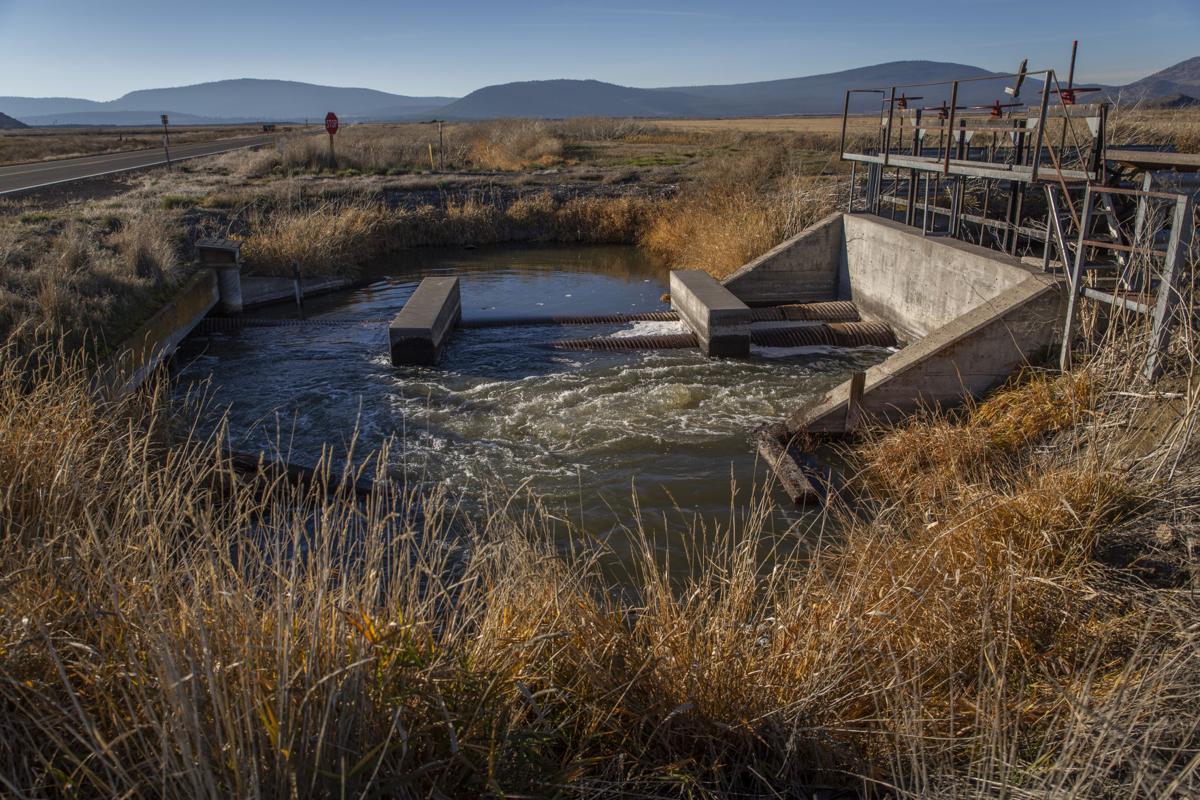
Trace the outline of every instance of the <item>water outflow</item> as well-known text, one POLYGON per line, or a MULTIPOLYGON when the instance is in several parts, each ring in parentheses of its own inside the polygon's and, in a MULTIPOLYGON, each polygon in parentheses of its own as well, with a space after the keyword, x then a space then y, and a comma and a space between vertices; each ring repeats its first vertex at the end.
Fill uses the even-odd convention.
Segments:
MULTIPOLYGON (((696 350, 632 351, 566 351, 550 349, 547 342, 566 338, 684 334, 682 323, 667 321, 561 326, 465 327, 456 331, 438 368, 390 366, 385 324, 378 322, 399 310, 424 275, 453 274, 460 276, 464 321, 566 314, 576 315, 665 310, 667 275, 630 247, 536 248, 414 252, 375 270, 366 288, 307 303, 308 319, 351 323, 248 328, 193 337, 181 352, 180 390, 211 378, 209 425, 228 409, 235 449, 284 448, 296 463, 314 463, 325 444, 342 453, 357 425, 361 444, 372 447, 393 435, 395 468, 466 491, 497 481, 512 489, 525 483, 557 509, 600 533, 628 519, 634 489, 644 513, 675 517, 675 508, 724 519, 729 514, 731 477, 745 500, 756 476, 764 481, 769 472, 756 461, 749 433, 887 355, 881 348, 756 348, 747 360, 707 360, 696 350)), ((294 317, 294 309, 279 309, 274 314, 294 317)))

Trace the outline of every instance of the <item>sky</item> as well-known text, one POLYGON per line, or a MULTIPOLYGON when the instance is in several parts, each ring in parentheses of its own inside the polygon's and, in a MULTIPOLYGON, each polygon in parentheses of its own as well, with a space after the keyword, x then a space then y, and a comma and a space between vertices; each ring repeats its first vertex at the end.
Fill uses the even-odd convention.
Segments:
POLYGON ((530 1, 237 0, 0 0, 0 95, 81 97, 107 101, 132 90, 242 77, 286 79, 341 86, 361 86, 407 95, 460 96, 487 84, 550 78, 591 78, 638 87, 743 82, 810 75, 895 60, 918 59, 959 62, 1009 73, 1027 56, 1031 69, 1067 67, 1071 39, 1080 39, 1079 76, 1084 81, 1126 83, 1200 53, 1200 0, 956 0, 928 5, 872 0, 759 0, 725 1, 616 0, 609 3, 530 1))

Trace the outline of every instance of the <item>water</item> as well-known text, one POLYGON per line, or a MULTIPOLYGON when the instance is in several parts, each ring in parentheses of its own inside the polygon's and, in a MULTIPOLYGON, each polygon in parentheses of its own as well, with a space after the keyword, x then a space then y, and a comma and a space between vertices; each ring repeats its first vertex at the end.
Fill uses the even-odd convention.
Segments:
MULTIPOLYGON (((629 521, 633 491, 647 518, 696 514, 725 521, 730 513, 731 479, 745 500, 756 478, 766 477, 749 440, 751 432, 887 355, 878 349, 808 351, 757 349, 749 360, 707 360, 696 351, 567 352, 545 347, 553 339, 684 332, 680 323, 458 329, 438 368, 390 366, 385 320, 396 313, 424 275, 453 274, 460 276, 464 319, 666 310, 667 273, 628 247, 529 247, 412 252, 372 271, 366 288, 306 302, 307 317, 316 320, 360 320, 360 324, 248 328, 238 333, 193 336, 181 351, 178 391, 207 380, 214 401, 205 423, 211 425, 227 410, 235 449, 283 448, 298 463, 314 463, 324 444, 343 453, 357 425, 360 443, 370 448, 393 435, 395 469, 471 493, 482 485, 529 486, 553 508, 597 533, 629 521)), ((295 316, 293 308, 271 311, 274 316, 295 316)))

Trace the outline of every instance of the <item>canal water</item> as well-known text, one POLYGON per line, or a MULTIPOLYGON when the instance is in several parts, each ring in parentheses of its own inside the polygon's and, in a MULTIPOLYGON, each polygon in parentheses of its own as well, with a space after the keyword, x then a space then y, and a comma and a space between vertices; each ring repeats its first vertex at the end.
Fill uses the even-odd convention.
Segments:
MULTIPOLYGON (((756 350, 747 360, 707 360, 697 351, 557 351, 545 345, 554 339, 683 332, 681 323, 645 322, 616 325, 481 328, 456 330, 439 367, 394 367, 389 363, 386 325, 426 275, 459 275, 464 321, 558 314, 588 314, 664 310, 668 275, 633 247, 545 247, 412 251, 370 271, 364 288, 306 301, 306 324, 192 336, 180 351, 178 381, 180 395, 200 389, 210 398, 204 420, 211 427, 228 413, 233 447, 244 452, 265 448, 304 465, 315 463, 324 446, 343 454, 356 430, 360 451, 391 437, 395 473, 442 484, 469 499, 484 488, 529 489, 554 510, 600 534, 630 523, 634 493, 645 519, 694 517, 723 522, 767 476, 750 443, 750 432, 886 356, 882 349, 756 350)), ((250 316, 296 317, 295 309, 284 307, 250 316)), ((786 524, 791 512, 781 494, 780 522, 786 524)))

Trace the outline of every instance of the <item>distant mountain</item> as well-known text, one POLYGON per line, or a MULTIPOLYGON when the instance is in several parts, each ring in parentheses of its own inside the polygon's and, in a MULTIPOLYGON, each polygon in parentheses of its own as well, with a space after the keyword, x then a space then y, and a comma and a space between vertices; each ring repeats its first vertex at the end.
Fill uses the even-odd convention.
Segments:
POLYGON ((560 79, 511 83, 485 87, 443 107, 437 114, 450 119, 482 119, 500 117, 561 117, 594 116, 630 117, 661 116, 697 116, 706 113, 709 105, 703 98, 674 90, 630 88, 593 80, 566 80, 560 79))
MULTIPOLYGON (((820 75, 770 81, 727 85, 678 87, 673 90, 703 98, 719 110, 718 116, 740 116, 838 113, 842 110, 847 89, 867 89, 902 84, 927 83, 988 76, 997 74, 974 66, 948 62, 918 61, 897 61, 820 75)), ((962 105, 991 103, 1005 97, 1003 89, 1008 80, 999 80, 961 85, 958 100, 962 105)), ((908 90, 906 95, 923 98, 915 104, 931 106, 949 99, 949 86, 935 93, 932 88, 908 90)), ((879 109, 882 95, 856 94, 851 99, 852 112, 879 109)), ((1040 83, 1027 82, 1021 92, 1027 97, 1031 91, 1040 91, 1040 83)))
POLYGON ((77 98, 57 97, 36 98, 8 96, 0 96, 0 111, 16 118, 24 120, 30 116, 76 113, 104 109, 106 104, 95 101, 77 98))
MULTIPOLYGON (((23 119, 29 126, 159 126, 162 111, 122 111, 104 110, 45 115, 28 116, 23 119)), ((168 111, 169 122, 173 125, 191 125, 236 124, 257 122, 260 118, 213 118, 168 111)))
MULTIPOLYGON (((550 80, 518 82, 483 87, 462 98, 402 96, 365 88, 341 88, 289 81, 249 79, 225 80, 188 86, 134 91, 108 103, 75 98, 0 97, 0 111, 32 125, 153 125, 164 111, 178 124, 320 120, 330 109, 346 120, 483 119, 501 117, 561 118, 583 116, 642 117, 721 117, 841 113, 847 89, 876 89, 904 84, 928 84, 960 79, 958 105, 983 107, 1012 100, 1004 90, 1013 80, 967 64, 927 61, 898 61, 819 75, 741 84, 645 88, 626 87, 594 80, 550 80)), ((1186 104, 1200 95, 1200 60, 1198 56, 1122 87, 1102 87, 1109 98, 1122 103, 1149 102, 1186 104)), ((933 107, 949 100, 950 86, 916 86, 903 90, 913 105, 933 107)), ((850 111, 862 113, 881 109, 882 92, 852 94, 850 111)), ((1042 83, 1029 78, 1023 85, 1020 100, 1031 105, 1037 102, 1042 83)))
POLYGON ((0 129, 20 129, 28 127, 28 126, 20 121, 0 112, 0 129))
POLYGON ((159 113, 170 113, 182 123, 192 119, 212 122, 321 119, 331 109, 344 119, 374 118, 381 109, 412 115, 425 114, 453 100, 445 97, 412 97, 363 88, 343 88, 280 80, 234 79, 170 88, 138 90, 111 101, 101 102, 71 98, 36 98, 0 97, 0 110, 26 122, 39 125, 58 124, 103 125, 144 124, 143 120, 157 123, 159 113))
POLYGON ((1124 103, 1152 101, 1161 98, 1167 98, 1178 95, 1193 97, 1200 97, 1200 55, 1179 63, 1144 78, 1121 87, 1116 87, 1108 91, 1109 95, 1114 101, 1124 103))
MULTIPOLYGON (((478 119, 503 117, 635 116, 644 117, 705 117, 840 113, 847 89, 984 77, 997 74, 970 65, 924 61, 902 61, 807 77, 739 84, 641 89, 588 80, 555 80, 512 83, 486 87, 440 109, 437 115, 452 119, 478 119)), ((1001 79, 961 84, 958 99, 960 105, 983 105, 1005 100, 1004 86, 1012 81, 1001 79)), ((949 87, 909 90, 908 95, 920 98, 918 105, 934 105, 949 99, 949 87)), ((850 110, 860 112, 880 109, 882 94, 853 94, 850 110)), ((1040 82, 1029 80, 1022 89, 1023 97, 1034 97, 1041 87, 1040 82)))

